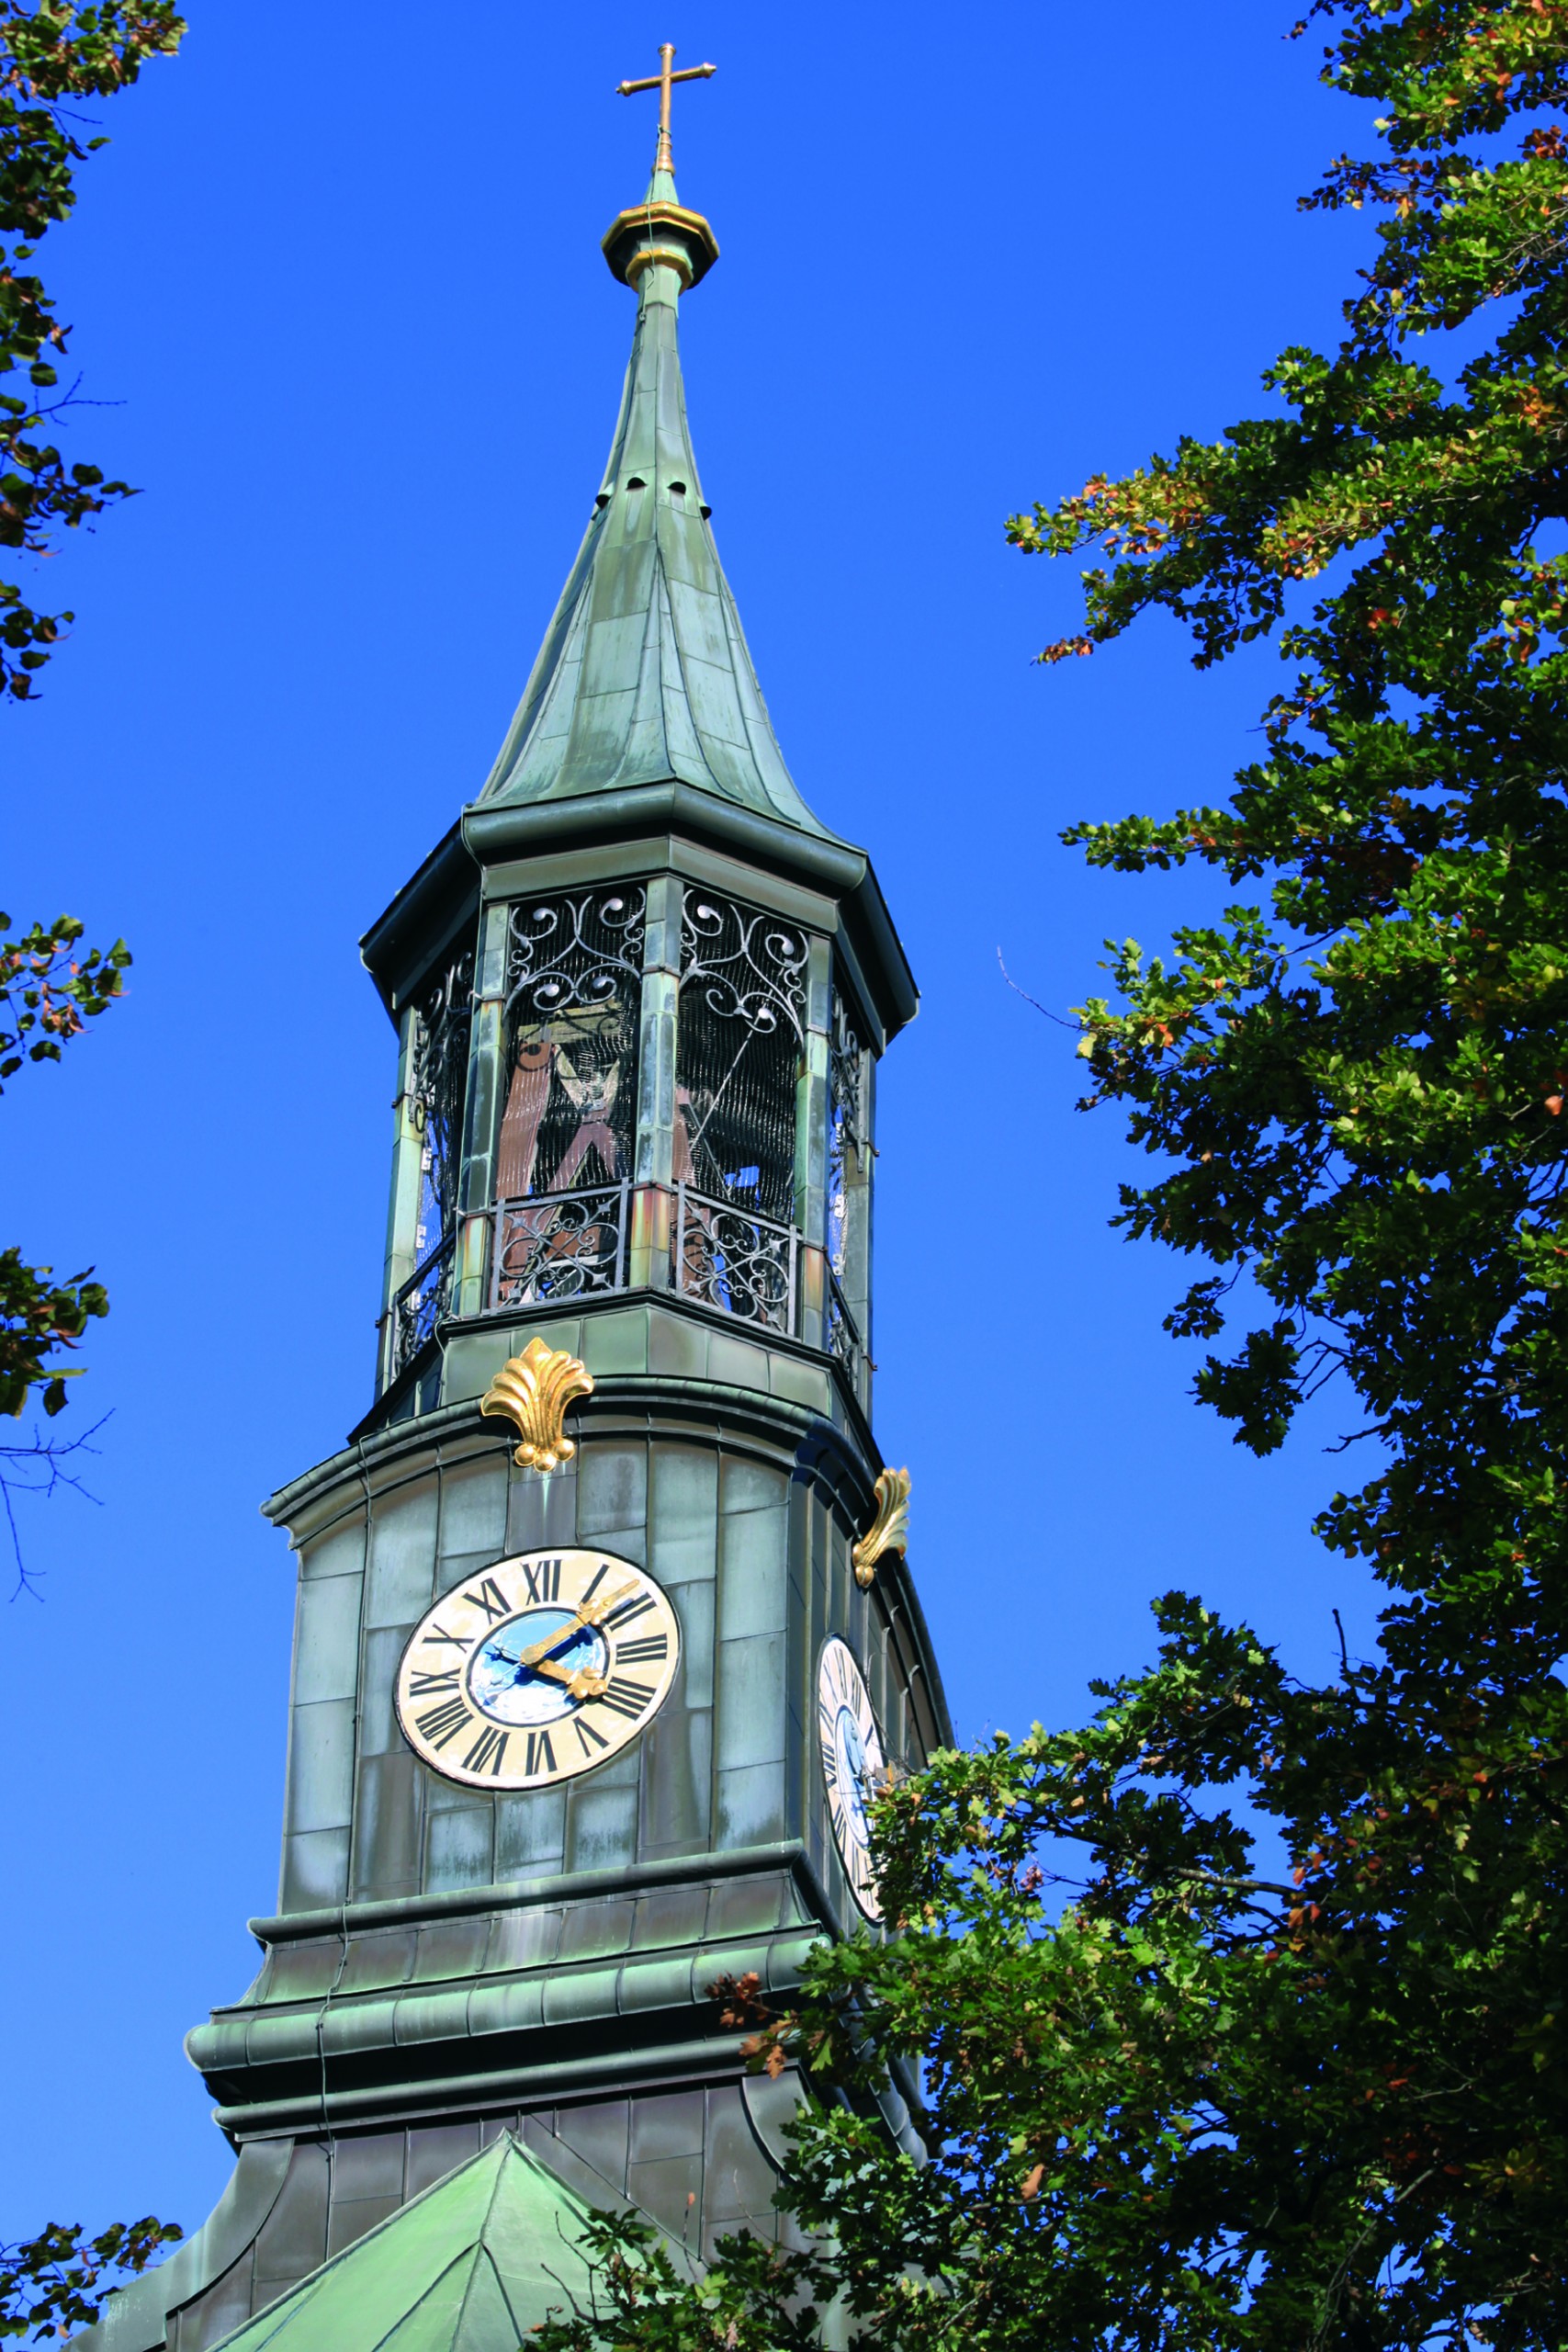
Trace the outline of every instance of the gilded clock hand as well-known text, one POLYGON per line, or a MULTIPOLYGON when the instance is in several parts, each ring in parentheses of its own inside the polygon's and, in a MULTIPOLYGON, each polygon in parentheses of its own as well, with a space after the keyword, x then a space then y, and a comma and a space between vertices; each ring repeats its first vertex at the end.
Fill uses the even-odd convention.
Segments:
POLYGON ((503 1650, 499 1654, 513 1669, 513 1686, 524 1684, 533 1676, 542 1676, 560 1682, 570 1690, 574 1697, 597 1696, 604 1687, 604 1679, 588 1669, 570 1669, 548 1658, 535 1657, 527 1653, 516 1657, 503 1650), (579 1682, 597 1684, 597 1689, 581 1690, 576 1687, 579 1682))
POLYGON ((525 1667, 537 1667, 540 1662, 569 1643, 582 1628, 599 1625, 614 1607, 635 1591, 635 1586, 627 1583, 597 1599, 580 1605, 569 1624, 520 1652, 516 1663, 525 1667))
POLYGON ((635 1584, 629 1582, 613 1589, 597 1599, 584 1603, 580 1613, 585 1624, 599 1626, 622 1600, 633 1597, 637 1589, 635 1584))
POLYGON ((607 1686, 604 1676, 591 1669, 569 1669, 547 1658, 533 1661, 530 1671, 563 1684, 573 1698, 581 1701, 602 1696, 607 1686))

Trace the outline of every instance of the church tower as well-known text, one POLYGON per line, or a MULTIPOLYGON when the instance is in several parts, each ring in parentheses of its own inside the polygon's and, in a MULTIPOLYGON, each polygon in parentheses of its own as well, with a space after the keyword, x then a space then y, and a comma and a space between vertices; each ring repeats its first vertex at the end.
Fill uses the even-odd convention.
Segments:
POLYGON ((917 994, 869 859, 813 813, 781 756, 718 554, 687 426, 677 310, 718 258, 709 222, 677 200, 668 130, 674 71, 662 51, 658 156, 646 198, 612 222, 603 251, 637 314, 619 416, 578 555, 490 777, 361 944, 398 1039, 397 1111, 374 1402, 345 1444, 265 1505, 299 1558, 281 1887, 254 1984, 187 2038, 238 2163, 213 2216, 163 2267, 119 2294, 85 2342, 108 2352, 367 2346, 387 2341, 508 2352, 554 2300, 583 2206, 638 2206, 698 2255, 722 2233, 787 2230, 771 2202, 780 2137, 800 2086, 750 2076, 709 1985, 749 1970, 786 1996, 810 1943, 879 1918, 861 1796, 881 1766, 916 1768, 949 1734, 938 1672, 902 1554, 907 1478, 885 1468, 872 1431, 872 1233, 875 1070, 917 994))

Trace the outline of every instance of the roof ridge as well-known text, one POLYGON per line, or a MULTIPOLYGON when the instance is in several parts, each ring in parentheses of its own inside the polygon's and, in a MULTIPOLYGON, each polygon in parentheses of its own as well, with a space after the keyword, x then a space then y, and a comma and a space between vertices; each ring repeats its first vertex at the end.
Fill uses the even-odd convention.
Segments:
MULTIPOLYGON (((502 2150, 476 2239, 456 2260, 468 2259, 468 2274, 459 2299, 457 2325, 454 2333, 455 2340, 460 2340, 481 2256, 490 2261, 491 2269, 496 2271, 497 2285, 510 2311, 510 2299, 505 2294, 504 2284, 489 2252, 486 2236, 503 2189, 508 2154, 525 2154, 515 2135, 509 2129, 494 2143, 502 2150)), ((481 2159, 488 2151, 480 2149, 481 2159)))

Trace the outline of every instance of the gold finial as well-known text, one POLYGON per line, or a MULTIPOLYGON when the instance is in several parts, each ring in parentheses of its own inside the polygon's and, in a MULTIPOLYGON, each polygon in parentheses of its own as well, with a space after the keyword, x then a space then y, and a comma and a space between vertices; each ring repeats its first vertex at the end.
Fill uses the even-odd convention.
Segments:
POLYGON ((594 1384, 581 1362, 564 1351, 552 1351, 542 1338, 536 1336, 520 1355, 509 1359, 480 1401, 481 1414, 513 1419, 522 1437, 513 1458, 518 1465, 547 1474, 575 1453, 575 1443, 563 1434, 565 1407, 575 1397, 592 1393, 594 1384))
POLYGON ((878 1562, 886 1552, 895 1551, 904 1555, 908 1545, 908 1511, 911 1480, 908 1469, 884 1469, 876 1477, 874 1489, 878 1505, 874 1518, 865 1534, 852 1544, 851 1555, 855 1579, 863 1589, 871 1587, 878 1562))
POLYGON ((677 72, 673 70, 675 45, 668 42, 660 45, 660 71, 657 76, 625 81, 616 86, 616 94, 626 96, 657 88, 660 92, 659 129, 654 171, 673 174, 671 135, 671 88, 674 84, 711 77, 717 69, 711 62, 677 72))

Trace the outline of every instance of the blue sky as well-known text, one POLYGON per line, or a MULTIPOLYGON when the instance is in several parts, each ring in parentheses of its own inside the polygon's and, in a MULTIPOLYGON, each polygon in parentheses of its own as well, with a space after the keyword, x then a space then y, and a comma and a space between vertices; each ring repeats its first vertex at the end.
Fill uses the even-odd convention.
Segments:
POLYGON ((912 1555, 962 1737, 1079 1716, 1089 1680, 1147 1657, 1149 1598, 1179 1584, 1254 1622, 1305 1675, 1331 1670, 1336 1605, 1364 1646, 1373 1613, 1363 1579, 1314 1545, 1307 1522, 1335 1484, 1335 1410, 1260 1465, 1189 1400, 1193 1355, 1158 1329, 1184 1270, 1108 1232, 1117 1182, 1138 1173, 1111 1114, 1078 1117, 1073 1042, 1003 987, 995 960, 1057 1010, 1096 992, 1105 934, 1145 942, 1213 903, 1201 880, 1091 877, 1055 837, 1071 820, 1223 795, 1277 673, 1268 651, 1200 677, 1168 625, 1048 673, 1028 657, 1073 620, 1074 574, 1006 549, 1004 514, 1257 410, 1258 372, 1287 343, 1331 339, 1367 224, 1295 213, 1294 198, 1363 125, 1258 0, 970 9, 692 5, 677 22, 610 0, 584 9, 197 0, 186 52, 101 114, 113 142, 85 171, 80 216, 44 248, 92 397, 71 444, 147 491, 52 566, 47 593, 80 616, 36 709, 0 711, 8 820, 3 902, 22 921, 65 906, 136 954, 128 998, 60 1069, 26 1072, 6 1097, 6 1239, 66 1272, 92 1260, 114 1297, 70 1418, 110 1411, 85 1502, 31 1510, 23 1532, 44 1592, 0 1617, 12 1932, 0 1951, 11 2124, 0 2152, 0 2234, 152 2210, 197 2225, 231 2164, 179 2038, 254 1971, 244 1920, 275 1902, 291 1562, 256 1502, 338 1444, 368 1399, 394 1080, 392 1038, 354 943, 484 779, 576 545, 611 434, 634 308, 597 254, 602 229, 645 185, 654 117, 613 85, 653 68, 666 29, 718 76, 677 98, 677 177, 724 249, 682 320, 693 434, 721 547, 786 758, 819 816, 871 848, 924 995, 883 1071, 876 1255, 879 1439, 915 1476, 912 1555))

